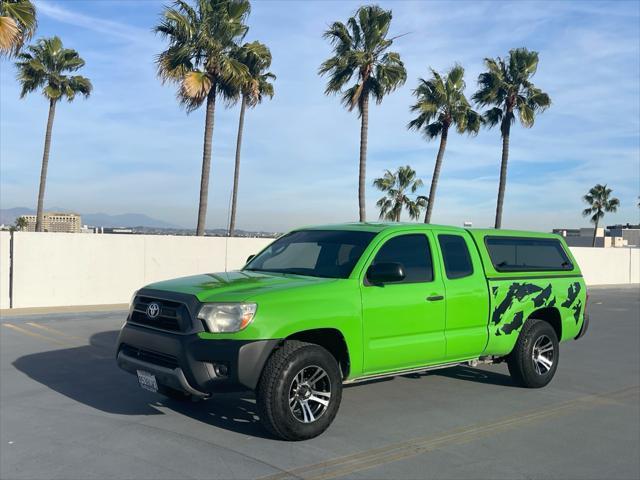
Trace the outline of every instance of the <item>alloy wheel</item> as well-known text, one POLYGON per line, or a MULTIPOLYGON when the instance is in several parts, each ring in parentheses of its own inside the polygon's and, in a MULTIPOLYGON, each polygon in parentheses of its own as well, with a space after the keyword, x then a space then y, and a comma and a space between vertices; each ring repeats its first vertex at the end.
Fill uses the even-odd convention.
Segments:
POLYGON ((554 361, 554 346, 552 340, 546 335, 542 335, 535 341, 532 352, 532 360, 536 371, 540 376, 545 374, 552 368, 554 361))
POLYGON ((331 397, 331 382, 329 377, 325 370, 318 366, 315 365, 304 368, 297 373, 290 386, 289 393, 289 406, 292 413, 297 420, 303 423, 312 423, 322 416, 327 410, 331 397))

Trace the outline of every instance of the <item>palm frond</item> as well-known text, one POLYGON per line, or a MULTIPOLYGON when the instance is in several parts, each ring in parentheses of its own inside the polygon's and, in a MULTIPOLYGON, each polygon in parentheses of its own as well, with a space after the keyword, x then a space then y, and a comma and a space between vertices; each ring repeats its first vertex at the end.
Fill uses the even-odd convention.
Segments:
POLYGON ((376 102, 380 103, 386 95, 406 82, 406 70, 399 54, 388 50, 394 40, 387 37, 392 17, 392 13, 377 6, 363 6, 356 11, 355 15, 349 18, 346 23, 334 22, 324 33, 324 38, 328 39, 333 48, 333 56, 323 62, 318 69, 319 75, 328 77, 325 94, 341 94, 343 105, 350 110, 358 107, 360 115, 365 98, 373 97, 376 102), (355 80, 355 84, 348 84, 355 80))
MULTIPOLYGON (((239 97, 242 88, 247 82, 249 67, 238 56, 238 44, 246 35, 248 28, 244 23, 250 11, 249 0, 195 0, 193 6, 184 0, 178 0, 170 7, 164 9, 160 23, 154 28, 155 32, 168 41, 168 47, 156 57, 158 76, 164 81, 171 81, 179 84, 178 99, 190 112, 202 105, 207 96, 204 92, 213 89, 227 101, 232 102, 239 97)), ((263 54, 262 47, 266 48, 257 41, 246 45, 245 55, 263 54)), ((268 56, 268 64, 272 60, 267 48, 268 56)))
POLYGON ((613 189, 608 188, 606 184, 596 184, 594 187, 590 188, 588 193, 582 197, 584 202, 589 206, 582 211, 583 216, 591 216, 590 219, 595 225, 605 214, 605 212, 616 212, 620 204, 619 199, 610 197, 613 189))
POLYGON ((473 134, 477 133, 482 121, 480 115, 473 111, 464 94, 465 85, 464 78, 464 68, 456 63, 444 76, 430 68, 431 78, 426 80, 421 78, 418 85, 413 93, 417 100, 415 104, 410 107, 411 112, 419 114, 407 124, 408 128, 421 131, 425 139, 430 140, 438 137, 453 124, 459 133, 468 133, 473 134))
POLYGON ((75 50, 64 48, 61 40, 57 37, 39 39, 35 44, 28 46, 27 51, 19 54, 16 64, 18 80, 21 86, 21 98, 34 91, 41 89, 44 96, 50 100, 57 101, 64 97, 69 101, 73 101, 78 94, 88 97, 91 93, 93 87, 89 79, 78 75, 70 76, 65 73, 77 71, 85 65, 84 61, 75 50))
POLYGON ((472 97, 477 104, 483 107, 494 107, 484 113, 485 123, 490 128, 500 123, 502 136, 507 135, 511 124, 515 121, 516 112, 522 126, 529 128, 533 126, 535 122, 536 113, 541 113, 551 105, 551 100, 548 94, 533 85, 531 79, 536 73, 539 59, 537 52, 528 50, 524 48, 510 49, 509 56, 505 59, 499 57, 485 59, 486 71, 481 73, 478 78, 478 89, 472 97), (499 116, 497 108, 502 112, 499 116))
POLYGON ((397 221, 403 209, 407 210, 411 219, 416 219, 420 216, 420 212, 426 205, 426 197, 418 195, 414 200, 405 192, 410 192, 412 196, 423 186, 422 180, 416 177, 416 173, 409 165, 400 167, 394 172, 386 170, 383 176, 375 179, 373 185, 386 194, 377 201, 376 205, 380 209, 379 218, 391 221, 397 221))
POLYGON ((25 42, 30 40, 35 32, 37 26, 36 9, 32 1, 28 0, 3 0, 0 3, 0 56, 16 56, 20 51, 25 42))

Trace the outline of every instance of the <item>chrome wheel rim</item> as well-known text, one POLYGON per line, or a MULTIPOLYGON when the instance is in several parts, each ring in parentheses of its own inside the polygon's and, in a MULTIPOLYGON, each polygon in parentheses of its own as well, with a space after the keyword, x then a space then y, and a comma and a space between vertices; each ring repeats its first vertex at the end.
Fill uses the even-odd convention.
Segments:
POLYGON ((327 411, 331 397, 331 383, 328 375, 325 370, 318 366, 314 365, 303 368, 296 374, 290 386, 289 393, 289 407, 294 417, 299 421, 303 423, 312 423, 321 417, 327 411))
POLYGON ((543 335, 538 338, 534 344, 532 352, 532 361, 537 374, 544 375, 550 371, 554 362, 554 346, 552 341, 547 335, 543 335))

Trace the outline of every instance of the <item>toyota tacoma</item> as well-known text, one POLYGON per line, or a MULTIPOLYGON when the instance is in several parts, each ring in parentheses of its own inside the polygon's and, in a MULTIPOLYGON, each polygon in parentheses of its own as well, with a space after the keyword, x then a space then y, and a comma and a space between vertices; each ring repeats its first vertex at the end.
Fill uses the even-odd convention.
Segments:
POLYGON ((432 225, 359 223, 305 228, 286 233, 250 259, 241 270, 192 276, 150 284, 136 292, 117 342, 117 365, 138 377, 140 386, 176 399, 207 398, 220 392, 254 391, 261 423, 276 437, 293 441, 311 438, 326 430, 337 414, 344 384, 465 364, 506 362, 515 384, 530 388, 544 387, 552 380, 559 363, 559 343, 582 337, 588 327, 586 286, 578 266, 562 238, 557 235, 503 230, 467 229, 432 225))

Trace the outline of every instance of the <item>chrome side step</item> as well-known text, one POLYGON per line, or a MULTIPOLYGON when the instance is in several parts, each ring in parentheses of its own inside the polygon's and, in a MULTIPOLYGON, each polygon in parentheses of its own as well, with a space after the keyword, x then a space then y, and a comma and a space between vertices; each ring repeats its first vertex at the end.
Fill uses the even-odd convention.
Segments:
POLYGON ((480 361, 479 357, 475 357, 468 360, 461 361, 430 366, 416 367, 414 368, 379 374, 368 375, 343 381, 343 384, 351 384, 397 376, 405 375, 413 373, 419 373, 458 366, 476 366, 480 361))

